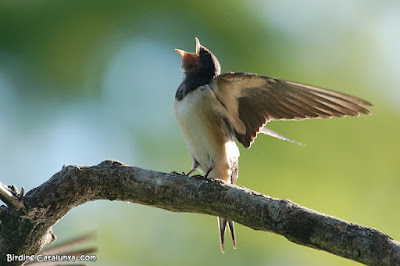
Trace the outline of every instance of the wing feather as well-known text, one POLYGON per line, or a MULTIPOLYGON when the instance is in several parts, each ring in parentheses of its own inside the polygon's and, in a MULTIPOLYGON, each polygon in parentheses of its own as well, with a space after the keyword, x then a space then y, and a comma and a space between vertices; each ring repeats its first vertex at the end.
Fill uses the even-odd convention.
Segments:
POLYGON ((300 120, 318 118, 325 118, 351 116, 359 116, 361 113, 369 115, 372 113, 365 107, 372 107, 372 104, 359 98, 338 92, 299 83, 247 73, 224 73, 213 80, 210 85, 219 100, 226 109, 228 115, 228 119, 232 125, 235 131, 236 137, 246 148, 250 147, 257 135, 269 121, 280 120, 300 120))

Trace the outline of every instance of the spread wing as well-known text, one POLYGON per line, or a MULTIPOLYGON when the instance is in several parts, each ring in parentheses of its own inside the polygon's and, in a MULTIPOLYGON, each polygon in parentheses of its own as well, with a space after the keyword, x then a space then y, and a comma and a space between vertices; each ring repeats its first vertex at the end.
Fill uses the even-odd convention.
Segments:
POLYGON ((372 113, 364 107, 372 107, 372 104, 356 97, 333 91, 312 86, 249 73, 224 73, 216 78, 210 85, 218 99, 226 109, 228 117, 234 128, 236 134, 236 138, 247 148, 251 145, 257 135, 268 121, 283 120, 301 120, 315 118, 325 118, 351 116, 357 116, 361 113, 369 115, 372 113))

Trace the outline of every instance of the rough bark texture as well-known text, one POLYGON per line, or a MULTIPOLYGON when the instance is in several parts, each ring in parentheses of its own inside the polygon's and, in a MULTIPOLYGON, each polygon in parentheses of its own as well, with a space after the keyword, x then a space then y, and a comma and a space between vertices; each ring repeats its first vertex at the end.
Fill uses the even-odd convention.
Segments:
MULTIPOLYGON (((400 244, 378 230, 351 223, 308 209, 290 201, 272 198, 242 187, 227 184, 218 180, 198 178, 189 178, 183 175, 168 174, 129 166, 116 161, 105 161, 95 166, 67 166, 42 185, 32 190, 22 199, 23 207, 14 209, 11 203, 1 207, 0 214, 0 264, 5 265, 5 254, 35 254, 45 245, 55 240, 50 228, 74 207, 89 201, 103 199, 124 201, 152 206, 175 212, 194 212, 223 217, 254 229, 272 232, 284 236, 289 240, 298 244, 322 250, 369 265, 400 265, 400 244)), ((15 261, 15 265, 21 264, 15 261)))

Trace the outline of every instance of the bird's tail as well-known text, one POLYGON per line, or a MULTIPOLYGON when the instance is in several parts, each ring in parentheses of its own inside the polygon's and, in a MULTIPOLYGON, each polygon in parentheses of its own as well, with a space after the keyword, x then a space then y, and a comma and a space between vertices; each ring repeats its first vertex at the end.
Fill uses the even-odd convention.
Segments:
POLYGON ((234 225, 233 221, 228 220, 224 218, 218 217, 217 216, 218 220, 219 232, 220 238, 220 242, 221 252, 224 253, 224 241, 225 233, 227 225, 228 225, 233 243, 233 246, 236 250, 236 241, 234 225))

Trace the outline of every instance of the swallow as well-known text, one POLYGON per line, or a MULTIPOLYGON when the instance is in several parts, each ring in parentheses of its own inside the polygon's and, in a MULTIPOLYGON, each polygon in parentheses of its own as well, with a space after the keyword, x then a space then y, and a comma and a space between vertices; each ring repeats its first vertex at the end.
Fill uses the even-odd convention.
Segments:
MULTIPOLYGON (((302 120, 306 119, 357 116, 361 113, 368 115, 372 114, 366 107, 374 107, 371 103, 350 95, 305 84, 249 73, 230 72, 221 74, 221 66, 215 55, 208 49, 200 44, 199 39, 195 37, 196 43, 196 49, 194 54, 179 49, 175 49, 182 57, 183 80, 176 91, 174 105, 174 112, 193 162, 188 176, 197 169, 207 177, 222 180, 230 184, 235 185, 238 178, 238 159, 240 155, 236 140, 246 148, 250 147, 259 133, 261 133, 298 144, 302 144, 286 137, 265 127, 268 122, 280 120, 302 120)), ((234 248, 236 248, 236 239, 233 221, 218 216, 218 224, 221 250, 224 254, 224 241, 226 228, 229 228, 234 248)))

